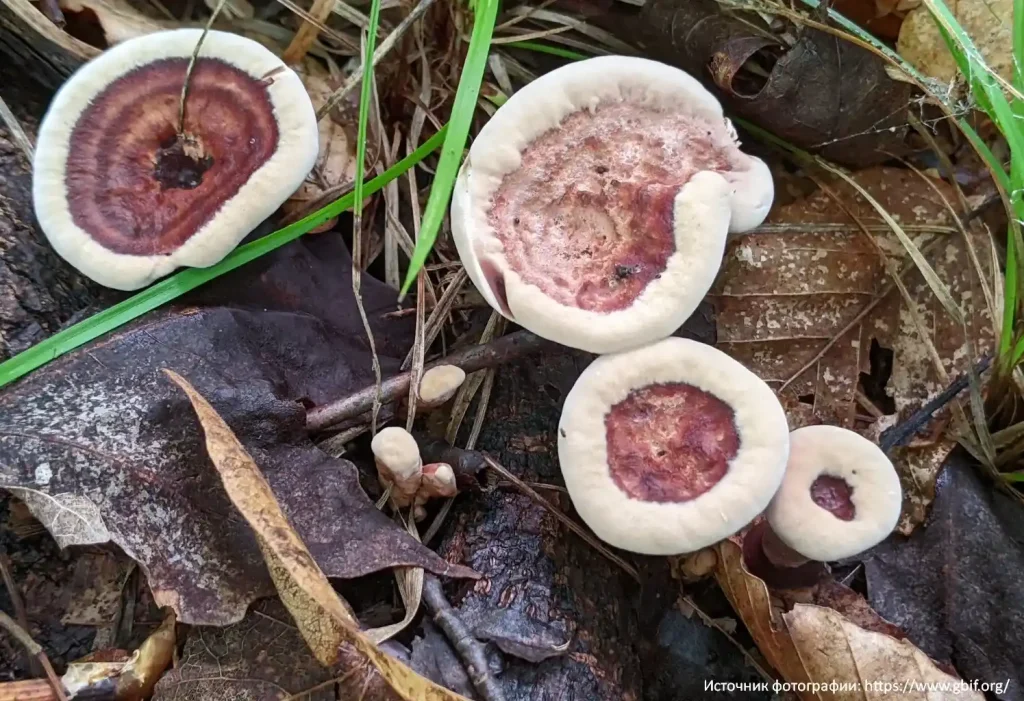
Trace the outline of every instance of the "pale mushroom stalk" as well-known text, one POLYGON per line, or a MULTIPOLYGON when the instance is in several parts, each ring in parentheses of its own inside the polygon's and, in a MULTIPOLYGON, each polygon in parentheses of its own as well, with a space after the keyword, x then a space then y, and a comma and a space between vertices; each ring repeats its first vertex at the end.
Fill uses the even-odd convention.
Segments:
POLYGON ((902 491, 898 476, 891 462, 878 446, 853 431, 830 425, 818 425, 800 428, 791 433, 789 458, 782 484, 765 512, 769 526, 762 539, 762 548, 767 559, 777 567, 797 567, 809 561, 828 562, 857 555, 881 542, 892 532, 898 521, 902 504, 902 491))
POLYGON ((412 505, 421 486, 423 470, 419 449, 414 437, 401 427, 387 427, 378 432, 371 442, 371 449, 374 455, 380 482, 383 488, 391 488, 391 497, 397 507, 404 508, 412 505))
POLYGON ((268 49, 251 39, 221 31, 210 31, 202 44, 190 80, 185 128, 179 129, 179 109, 186 70, 203 30, 180 29, 150 34, 117 44, 80 68, 57 92, 40 126, 33 166, 33 202, 39 225, 56 252, 84 275, 107 287, 124 290, 138 289, 182 266, 209 267, 224 258, 247 234, 268 217, 299 187, 315 163, 319 145, 315 111, 299 77, 268 49))
POLYGON ((785 413, 771 389, 755 375, 720 350, 694 341, 674 337, 637 349, 599 357, 581 375, 566 398, 558 429, 558 452, 562 472, 573 506, 598 537, 614 546, 637 553, 661 555, 692 553, 738 532, 764 510, 781 483, 789 449, 789 431, 785 413))
POLYGON ((690 316, 713 283, 723 257, 727 234, 749 230, 764 221, 775 194, 770 171, 762 161, 740 150, 736 134, 717 100, 695 78, 676 68, 643 58, 605 56, 572 63, 547 73, 515 93, 485 125, 473 143, 456 182, 451 209, 453 239, 468 275, 488 303, 502 315, 544 338, 595 353, 620 352, 668 337, 690 316))

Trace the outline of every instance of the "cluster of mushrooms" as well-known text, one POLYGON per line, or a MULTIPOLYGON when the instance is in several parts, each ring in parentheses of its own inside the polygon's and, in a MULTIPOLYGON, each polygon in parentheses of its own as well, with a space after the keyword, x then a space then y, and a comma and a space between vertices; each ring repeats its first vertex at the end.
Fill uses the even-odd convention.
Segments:
POLYGON ((769 386, 735 360, 711 346, 672 336, 707 294, 720 268, 728 234, 751 230, 765 219, 775 195, 770 171, 761 160, 741 152, 736 134, 716 99, 686 72, 646 59, 612 56, 580 61, 546 74, 511 97, 479 132, 459 175, 451 210, 453 236, 466 271, 487 302, 510 320, 550 340, 600 355, 581 375, 565 400, 558 428, 558 456, 573 507, 600 539, 638 554, 667 555, 694 552, 739 532, 764 512, 771 529, 763 538, 764 553, 774 565, 794 567, 809 560, 828 561, 849 557, 877 544, 895 528, 902 505, 901 485, 892 464, 878 447, 855 432, 832 426, 809 426, 790 432, 784 409, 769 386))
MULTIPOLYGON (((902 498, 898 476, 882 451, 856 433, 827 425, 790 430, 782 407, 769 386, 729 356, 707 345, 672 337, 708 292, 722 263, 727 236, 759 226, 770 209, 774 193, 771 175, 763 161, 744 153, 717 100, 692 77, 673 67, 640 58, 606 56, 573 63, 540 77, 511 97, 480 131, 459 174, 451 207, 452 235, 468 275, 489 305, 508 319, 549 340, 601 355, 580 377, 566 399, 558 430, 559 461, 571 499, 580 516, 605 542, 640 554, 678 554, 696 551, 738 532, 765 511, 771 529, 763 549, 774 563, 849 557, 881 541, 897 523, 902 498)), ((85 65, 60 89, 40 127, 34 165, 34 207, 41 227, 56 251, 87 276, 111 288, 136 290, 182 266, 207 267, 219 261, 299 187, 316 162, 319 143, 316 114, 299 77, 268 49, 242 36, 211 30, 201 46, 182 108, 182 86, 201 30, 181 29, 125 41, 85 65)), ((380 476, 395 502, 422 517, 426 499, 455 494, 455 476, 448 464, 423 465, 414 438, 399 428, 387 428, 372 440, 380 476)), ((424 377, 420 398, 427 405, 457 388, 464 375, 451 368, 424 377)))

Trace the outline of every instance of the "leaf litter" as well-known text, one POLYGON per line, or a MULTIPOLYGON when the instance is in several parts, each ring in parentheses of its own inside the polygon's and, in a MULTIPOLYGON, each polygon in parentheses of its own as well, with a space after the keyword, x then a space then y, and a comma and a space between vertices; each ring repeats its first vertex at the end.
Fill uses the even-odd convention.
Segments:
MULTIPOLYGON (((305 406, 342 396, 370 381, 368 355, 360 321, 351 306, 335 302, 350 298, 348 254, 339 238, 314 237, 291 245, 234 276, 224 277, 195 296, 196 306, 157 313, 91 347, 53 363, 0 396, 0 483, 18 493, 31 493, 29 507, 66 545, 113 541, 142 565, 159 604, 173 606, 183 622, 222 625, 241 619, 250 601, 274 591, 249 529, 234 514, 206 456, 195 419, 183 409, 185 400, 158 370, 176 367, 206 392, 263 465, 274 490, 325 573, 347 579, 398 565, 421 566, 438 574, 471 575, 465 567, 445 563, 375 509, 359 485, 357 470, 349 461, 333 459, 317 450, 306 435, 305 406)), ((395 304, 394 292, 368 277, 363 290, 386 371, 397 370, 409 328, 403 320, 380 320, 395 304)))

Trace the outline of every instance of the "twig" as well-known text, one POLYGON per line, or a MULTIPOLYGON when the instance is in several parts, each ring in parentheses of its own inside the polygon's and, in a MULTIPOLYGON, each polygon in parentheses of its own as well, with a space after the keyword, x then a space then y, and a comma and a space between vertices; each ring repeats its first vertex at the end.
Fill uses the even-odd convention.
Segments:
POLYGON ((433 614, 433 620, 449 639, 463 663, 473 685, 484 701, 504 701, 504 694, 490 672, 484 652, 485 646, 475 638, 446 598, 440 580, 435 576, 429 573, 424 576, 423 595, 424 602, 433 614))
POLYGON ((38 659, 44 670, 58 701, 68 701, 62 684, 55 672, 45 652, 39 644, 34 641, 27 631, 8 615, 0 610, 0 626, 8 631, 25 649, 31 655, 38 659))
MULTIPOLYGON (((435 0, 421 0, 410 12, 381 43, 373 53, 372 61, 374 68, 382 60, 414 22, 424 15, 435 0)), ((362 71, 361 67, 353 71, 353 72, 345 83, 329 97, 317 112, 317 119, 320 120, 338 105, 360 82, 362 78, 362 71)))
MULTIPOLYGON (((500 338, 486 345, 473 345, 428 365, 425 369, 442 364, 458 365, 467 373, 500 365, 549 348, 557 348, 555 344, 527 331, 519 331, 500 338)), ((371 385, 343 398, 314 408, 307 413, 307 430, 313 432, 323 430, 342 421, 359 416, 372 408, 377 394, 377 385, 371 385)), ((382 403, 389 403, 399 399, 409 388, 412 374, 407 372, 393 376, 380 385, 380 399, 382 403)))
MULTIPOLYGON (((949 386, 910 415, 902 422, 882 432, 879 443, 883 451, 887 452, 904 443, 921 429, 924 424, 931 420, 933 414, 944 407, 969 385, 971 373, 967 372, 957 377, 949 386)), ((985 371, 991 362, 991 356, 987 355, 980 360, 973 368, 973 372, 979 374, 985 371)))
POLYGON ((285 64, 292 65, 299 63, 304 59, 311 46, 316 40, 322 27, 331 13, 335 0, 315 0, 308 12, 309 17, 303 21, 291 42, 283 53, 282 60, 285 64))
POLYGON ((34 147, 30 138, 21 126, 19 121, 4 101, 0 96, 0 120, 7 129, 15 143, 20 147, 25 154, 30 165, 34 157, 34 147))
POLYGON ((58 0, 41 0, 39 4, 40 11, 56 26, 63 29, 66 24, 66 20, 60 7, 58 0))
POLYGON ((485 453, 481 453, 484 461, 489 467, 511 483, 520 491, 530 497, 538 504, 550 512, 553 516, 605 557, 620 567, 636 581, 641 582, 637 570, 603 545, 585 529, 563 513, 522 480, 510 472, 485 453))
MULTIPOLYGON (((26 607, 11 573, 10 562, 5 551, 0 546, 0 574, 9 596, 15 615, 16 620, 23 629, 28 630, 30 626, 27 617, 26 607)), ((28 662, 32 674, 38 676, 44 671, 33 655, 28 654, 28 662)))
POLYGON ((187 98, 193 72, 203 43, 214 21, 226 3, 226 0, 219 0, 207 22, 197 42, 187 67, 180 98, 178 128, 178 135, 182 136, 185 132, 186 106, 187 98))

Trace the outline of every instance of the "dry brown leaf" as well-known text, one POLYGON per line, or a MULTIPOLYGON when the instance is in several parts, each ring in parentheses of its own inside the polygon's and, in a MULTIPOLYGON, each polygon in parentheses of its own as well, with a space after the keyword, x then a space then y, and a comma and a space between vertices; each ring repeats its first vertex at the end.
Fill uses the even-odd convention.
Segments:
POLYGON ((749 573, 743 565, 741 547, 730 539, 717 545, 719 560, 716 579, 749 631, 764 656, 786 681, 797 686, 791 688, 803 701, 831 699, 855 701, 870 701, 897 697, 911 701, 940 701, 957 699, 984 700, 984 695, 970 689, 963 681, 940 670, 935 663, 910 642, 862 628, 831 608, 811 604, 795 603, 788 612, 782 611, 763 581, 749 573))
POLYGON ((400 698, 409 701, 468 701, 418 675, 402 663, 380 650, 359 631, 358 623, 349 607, 334 590, 288 521, 258 467, 224 421, 207 401, 183 378, 172 371, 164 371, 188 396, 204 429, 207 449, 232 502, 254 530, 281 599, 295 619, 301 633, 321 663, 326 666, 338 661, 341 646, 352 647, 376 668, 400 698))
MULTIPOLYGON (((875 430, 902 420, 946 387, 948 378, 964 373, 970 364, 962 328, 947 315, 895 236, 874 209, 844 182, 829 185, 845 206, 870 230, 873 242, 827 193, 820 191, 774 210, 763 229, 732 240, 712 295, 717 310, 718 346, 745 364, 777 390, 793 428, 814 423, 827 423, 853 428, 866 426, 856 417, 882 414, 875 430), (876 297, 890 282, 879 248, 896 268, 909 270, 903 279, 926 326, 926 339, 919 334, 902 296, 894 289, 881 300, 876 297), (865 404, 864 396, 877 390, 888 397, 865 404), (935 365, 929 343, 942 361, 944 378, 935 365)), ((916 174, 905 169, 873 168, 857 172, 853 178, 897 219, 925 254, 967 318, 979 355, 992 346, 992 321, 963 237, 952 225, 952 216, 939 194, 916 174)), ((934 492, 934 475, 952 444, 935 440, 901 451, 897 458, 909 502, 902 528, 906 533, 921 517, 934 492)), ((980 230, 971 233, 975 248, 985 264, 985 234, 980 230)), ((933 183, 950 202, 957 201, 950 187, 941 181, 933 183)))
POLYGON ((177 25, 167 22, 159 22, 142 14, 126 0, 60 0, 60 8, 69 14, 90 13, 89 20, 98 23, 107 44, 111 46, 136 37, 159 31, 177 25))
MULTIPOLYGON (((994 72, 1010 82, 1013 76, 1012 31, 1013 0, 960 0, 948 3, 951 11, 994 72)), ((944 82, 950 82, 958 73, 957 65, 926 6, 922 5, 908 13, 900 29, 897 47, 901 56, 923 73, 944 82)))
MULTIPOLYGON (((355 173, 355 142, 346 130, 346 112, 335 110, 331 115, 319 121, 319 152, 316 165, 299 189, 281 207, 287 217, 300 216, 327 191, 353 181, 355 173)), ((301 78, 314 107, 318 112, 338 86, 333 85, 329 72, 318 62, 307 58, 301 65, 294 68, 301 78)), ((314 233, 326 231, 332 228, 336 222, 336 217, 314 229, 314 233)))

